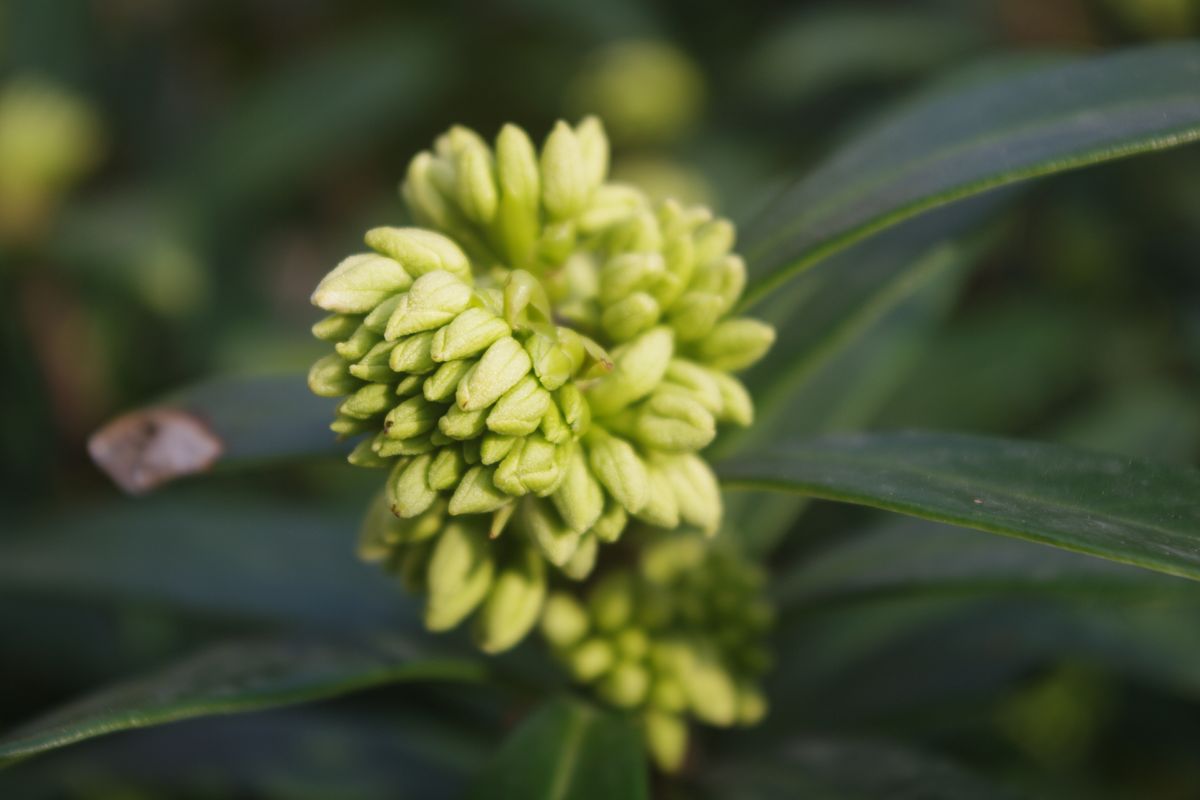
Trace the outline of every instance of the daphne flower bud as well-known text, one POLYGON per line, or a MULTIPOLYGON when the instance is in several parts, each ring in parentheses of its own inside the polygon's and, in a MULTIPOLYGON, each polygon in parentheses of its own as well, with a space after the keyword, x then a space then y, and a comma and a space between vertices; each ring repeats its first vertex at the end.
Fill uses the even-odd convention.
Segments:
POLYGON ((549 215, 557 219, 564 219, 575 216, 584 208, 590 194, 589 173, 592 168, 585 164, 578 137, 566 123, 558 122, 546 140, 541 157, 542 203, 549 215))
POLYGON ((494 560, 485 533, 476 527, 462 523, 451 523, 437 539, 428 565, 428 600, 425 616, 425 624, 431 631, 446 630, 455 626, 483 601, 491 587, 495 568, 494 560))
POLYGON ((468 471, 459 483, 449 502, 449 513, 455 515, 489 513, 512 501, 511 497, 498 489, 493 482, 490 468, 475 466, 468 471))
POLYGON ((525 350, 513 337, 509 336, 498 340, 487 349, 480 360, 459 383, 457 394, 457 404, 465 411, 484 409, 492 405, 529 373, 532 365, 529 356, 525 350))
POLYGON ((600 517, 604 507, 604 495, 602 487, 588 466, 582 447, 577 444, 571 444, 568 449, 563 468, 563 478, 552 498, 555 507, 568 526, 579 534, 592 528, 600 517))
POLYGON ((689 291, 682 295, 668 313, 667 318, 669 323, 676 332, 681 342, 690 342, 707 336, 716 324, 725 309, 725 304, 721 296, 714 293, 699 291, 689 291))
POLYGON ((400 263, 408 274, 415 278, 437 271, 448 272, 463 280, 471 280, 470 264, 462 249, 452 240, 441 234, 420 228, 378 227, 366 232, 365 243, 374 250, 400 263))
POLYGON ((395 406, 386 416, 384 422, 384 431, 389 438, 398 439, 408 439, 432 431, 441 415, 442 407, 431 403, 419 395, 410 398, 395 406))
POLYGON ((342 359, 334 354, 323 358, 314 363, 308 374, 308 386, 313 393, 322 397, 338 397, 355 392, 362 386, 361 382, 351 374, 348 364, 342 359))
POLYGON ((616 707, 628 709, 637 707, 646 699, 650 686, 650 674, 641 664, 631 661, 619 661, 604 677, 597 685, 597 691, 600 696, 616 707))
POLYGON ((488 224, 494 219, 498 205, 498 191, 495 179, 491 153, 483 142, 476 137, 467 138, 460 142, 455 162, 457 177, 455 192, 459 204, 468 219, 478 224, 488 224))
POLYGON ((338 342, 350 337, 363 321, 358 315, 332 314, 315 323, 312 327, 313 336, 323 341, 338 342))
POLYGON ((711 535, 715 533, 720 524, 722 509, 720 490, 715 476, 707 463, 696 455, 690 453, 658 457, 656 464, 675 492, 682 519, 711 535))
POLYGON ((662 379, 674 351, 674 338, 670 328, 656 327, 642 334, 614 352, 614 367, 611 373, 600 379, 588 392, 588 402, 593 414, 600 416, 611 414, 650 394, 662 379))
POLYGON ((339 405, 338 410, 339 414, 362 420, 368 419, 387 410, 395 399, 390 386, 382 384, 367 384, 350 395, 339 405))
POLYGON ((760 359, 774 342, 775 332, 771 326, 751 318, 736 318, 722 321, 703 339, 695 347, 697 357, 715 369, 734 371, 744 369, 760 359))
POLYGON ((487 417, 487 427, 496 433, 515 436, 526 436, 537 430, 552 400, 549 392, 531 375, 526 375, 496 401, 487 417))
POLYGON ((721 371, 712 371, 712 376, 720 390, 722 401, 722 409, 718 413, 718 419, 731 422, 740 426, 747 427, 753 423, 754 415, 753 400, 743 383, 733 376, 721 371))
POLYGON ((575 598, 566 592, 554 592, 546 598, 540 624, 543 635, 551 645, 557 648, 566 649, 581 641, 588 631, 589 622, 587 613, 575 598))
POLYGON ((546 593, 546 574, 545 563, 539 552, 521 543, 504 562, 494 578, 493 584, 476 619, 475 638, 483 652, 497 653, 511 648, 523 638, 538 620, 546 593))
POLYGON ((678 501, 668 480, 661 470, 653 465, 648 465, 647 469, 649 488, 646 505, 637 513, 638 517, 655 526, 672 530, 679 525, 680 517, 678 501))
POLYGON ((577 550, 581 538, 579 533, 573 530, 566 524, 552 507, 541 501, 530 498, 523 501, 520 511, 523 526, 530 536, 550 562, 556 566, 561 567, 567 563, 577 550))
POLYGON ((646 467, 632 446, 625 440, 608 434, 594 427, 587 436, 586 445, 590 467, 606 490, 630 513, 636 513, 645 505, 648 491, 646 467))
POLYGON ((595 567, 596 559, 598 552, 598 539, 590 532, 580 536, 578 546, 568 562, 559 569, 569 579, 575 581, 582 581, 590 575, 595 567))
POLYGON ((579 144, 580 153, 590 194, 601 185, 608 172, 609 162, 609 143, 601 122, 596 116, 590 116, 582 120, 575 131, 579 144))
POLYGON ((398 304, 388 323, 384 338, 390 340, 416 333, 433 330, 450 322, 470 305, 473 293, 468 285, 449 272, 438 270, 424 275, 416 280, 408 292, 398 304))
POLYGON ((605 332, 615 341, 625 341, 653 327, 661 318, 661 309, 658 303, 650 294, 643 292, 636 292, 609 306, 602 314, 601 321, 605 332))
POLYGON ((400 263, 393 259, 371 253, 352 255, 345 259, 319 283, 311 298, 313 304, 325 310, 349 314, 366 313, 394 294, 411 287, 413 279, 400 263))
POLYGON ((345 360, 352 362, 362 359, 383 338, 361 324, 348 339, 338 342, 335 346, 335 352, 345 360))
POLYGON ((509 334, 511 330, 506 322, 483 308, 469 308, 457 316, 447 325, 437 330, 433 335, 431 355, 434 361, 445 362, 471 357, 486 350, 492 343, 509 334))
POLYGON ((681 767, 687 751, 688 733, 686 722, 677 714, 653 710, 645 713, 643 717, 646 745, 655 763, 665 772, 673 773, 681 767))

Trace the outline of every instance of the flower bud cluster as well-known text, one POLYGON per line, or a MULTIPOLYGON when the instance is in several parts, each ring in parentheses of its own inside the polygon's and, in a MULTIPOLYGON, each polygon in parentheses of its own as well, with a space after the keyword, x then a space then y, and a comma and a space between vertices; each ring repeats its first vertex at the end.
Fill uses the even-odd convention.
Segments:
MULTIPOLYGON (((455 127, 412 161, 401 192, 420 227, 372 229, 364 239, 369 250, 344 259, 317 287, 312 302, 332 314, 314 325, 314 334, 334 348, 310 370, 309 385, 317 395, 342 398, 332 429, 343 437, 361 436, 350 462, 389 469, 383 508, 394 516, 391 550, 411 550, 414 565, 427 555, 429 572, 458 559, 437 559, 442 537, 470 538, 470 553, 499 547, 519 562, 529 547, 571 579, 590 573, 600 544, 617 540, 631 518, 668 530, 684 526, 714 533, 723 514, 717 480, 699 451, 715 437, 718 423, 751 424, 754 409, 745 387, 731 373, 760 359, 773 340, 772 328, 756 320, 729 316, 744 286, 745 268, 732 249, 733 227, 704 209, 652 203, 635 188, 606 183, 608 144, 598 120, 588 119, 575 128, 559 122, 539 152, 521 129, 506 125, 491 149, 476 133, 455 127), (432 531, 414 540, 411 530, 432 531)), ((451 627, 478 605, 463 612, 426 620, 432 628, 451 627)), ((476 556, 500 568, 497 552, 476 556)), ((428 579, 432 609, 435 581, 428 579)))
POLYGON ((574 679, 593 687, 599 696, 617 707, 639 711, 644 723, 648 746, 657 763, 666 771, 678 769, 685 755, 687 739, 686 715, 715 726, 753 725, 766 714, 766 701, 756 682, 770 663, 762 640, 772 621, 772 610, 762 593, 763 575, 735 555, 694 535, 667 535, 651 541, 641 553, 637 567, 608 572, 590 586, 583 601, 562 590, 548 597, 541 618, 541 632, 574 679))

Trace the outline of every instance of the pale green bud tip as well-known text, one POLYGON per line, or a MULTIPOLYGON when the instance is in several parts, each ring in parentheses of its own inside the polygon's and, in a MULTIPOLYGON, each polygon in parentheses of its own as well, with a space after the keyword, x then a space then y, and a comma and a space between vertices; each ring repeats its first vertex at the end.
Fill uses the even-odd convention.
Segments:
POLYGON ((420 228, 379 227, 368 231, 365 237, 365 243, 374 250, 393 259, 402 265, 407 273, 415 277, 439 270, 446 271, 468 281, 471 276, 470 263, 460 247, 452 240, 441 234, 420 228))
POLYGON ((541 621, 541 630, 547 641, 554 647, 562 649, 571 647, 583 639, 587 633, 589 625, 587 613, 575 598, 564 592, 555 592, 546 599, 541 621))
POLYGON ((353 255, 345 259, 319 283, 312 296, 312 303, 325 310, 347 314, 366 313, 395 293, 405 290, 412 284, 412 278, 400 263, 393 259, 370 253, 353 255))
POLYGON ((643 717, 646 745, 656 765, 666 773, 675 773, 681 768, 687 753, 688 739, 687 723, 679 715, 656 710, 646 711, 643 717))

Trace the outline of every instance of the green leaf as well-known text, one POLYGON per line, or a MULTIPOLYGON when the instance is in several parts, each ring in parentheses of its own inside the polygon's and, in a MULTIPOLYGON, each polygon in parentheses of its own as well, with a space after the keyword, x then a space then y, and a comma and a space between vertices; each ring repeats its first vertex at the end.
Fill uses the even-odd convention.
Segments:
POLYGON ((135 494, 146 492, 174 479, 207 471, 216 466, 335 453, 345 450, 328 429, 337 401, 315 397, 308 389, 305 376, 297 375, 218 378, 187 388, 156 404, 129 412, 104 425, 89 439, 89 451, 93 459, 122 489, 135 494))
POLYGON ((1002 185, 1140 153, 1177 146, 1200 138, 1200 44, 1192 42, 1158 45, 1031 70, 925 98, 897 113, 887 122, 842 148, 824 165, 793 186, 743 232, 743 252, 752 266, 751 282, 742 304, 748 307, 791 276, 853 242, 921 212, 1002 185))
POLYGON ((1200 471, 1118 456, 1098 454, 1062 446, 950 434, 909 432, 836 436, 767 449, 720 466, 718 472, 728 483, 755 488, 772 487, 827 499, 849 502, 1035 541, 1185 577, 1200 579, 1200 471))
POLYGON ((427 680, 480 681, 485 675, 480 664, 462 660, 417 658, 414 646, 396 639, 363 645, 265 640, 229 643, 217 646, 154 673, 101 691, 19 728, 0 740, 0 764, 110 733, 206 716, 259 710, 320 700, 394 682, 427 680))
POLYGON ((807 738, 789 742, 776 753, 745 758, 718 766, 705 775, 705 788, 714 790, 710 796, 730 800, 769 800, 804 797, 826 800, 868 800, 872 798, 920 798, 924 800, 960 800, 965 797, 986 800, 1010 796, 1005 792, 939 756, 917 751, 894 742, 845 739, 807 738))
POLYGON ((633 800, 649 797, 647 768, 641 734, 627 718, 569 699, 559 698, 549 702, 536 711, 509 737, 477 780, 471 797, 492 800, 607 800, 612 797, 633 800))

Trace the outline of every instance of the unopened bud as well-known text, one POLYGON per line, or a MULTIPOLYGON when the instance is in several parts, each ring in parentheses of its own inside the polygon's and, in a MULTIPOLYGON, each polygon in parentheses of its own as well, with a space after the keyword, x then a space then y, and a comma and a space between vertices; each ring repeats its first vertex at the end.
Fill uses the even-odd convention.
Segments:
POLYGON ((588 607, 593 624, 601 631, 610 632, 618 631, 632 620, 636 603, 634 583, 631 574, 626 571, 611 572, 595 584, 588 597, 588 607))
POLYGON ((679 714, 656 710, 648 710, 643 715, 646 745, 656 765, 666 773, 675 773, 681 768, 687 753, 688 741, 688 729, 685 721, 679 714))
POLYGON ((481 462, 485 465, 496 464, 505 458, 521 441, 520 437, 502 435, 489 432, 484 434, 480 449, 481 462))
POLYGON ((511 497, 497 488, 492 480, 491 469, 481 466, 473 466, 466 474, 459 483, 449 503, 449 513, 453 515, 489 513, 512 501, 511 497))
POLYGON ((466 470, 466 462, 459 446, 447 446, 440 448, 433 457, 427 472, 427 483, 433 491, 442 491, 452 488, 460 481, 466 470))
POLYGON ((693 234, 694 246, 694 258, 697 265, 702 270, 712 265, 729 253, 733 246, 736 233, 734 227, 727 219, 714 219, 700 226, 693 234))
POLYGON ((639 443, 649 448, 667 452, 694 452, 708 445, 716 435, 716 423, 711 413, 690 394, 679 391, 660 391, 654 393, 638 410, 635 426, 635 434, 639 443))
MULTIPOLYGON (((422 391, 426 399, 435 402, 449 402, 454 399, 458 384, 473 365, 474 361, 464 360, 455 360, 441 364, 433 374, 423 380, 422 391)), ((432 356, 432 342, 431 344, 431 358, 432 356)))
POLYGON ((681 342, 689 342, 704 338, 711 332, 725 310, 725 304, 722 298, 713 292, 689 291, 681 296, 668 312, 667 319, 669 323, 676 332, 681 342))
POLYGON ((711 375, 719 387, 722 400, 722 407, 718 418, 723 421, 728 421, 747 428, 753 423, 754 415, 753 402, 749 392, 741 381, 725 372, 717 371, 712 371, 711 375))
POLYGON ((661 470, 652 465, 648 465, 647 470, 649 484, 646 503, 636 516, 655 526, 672 529, 678 526, 680 517, 678 502, 668 480, 661 470))
POLYGON ((389 341, 411 334, 435 329, 447 324, 470 305, 473 293, 472 289, 458 277, 443 269, 427 273, 416 280, 396 308, 388 322, 385 336, 389 341))
POLYGON ((467 139, 461 142, 456 159, 457 182, 456 189, 456 198, 466 217, 475 223, 487 225, 495 218, 498 204, 498 191, 493 169, 492 156, 485 144, 477 139, 467 139))
POLYGON ((394 401, 394 396, 390 386, 383 384, 367 384, 350 395, 339 405, 338 410, 340 414, 362 420, 366 420, 389 409, 394 401))
POLYGON ((412 518, 427 510, 433 503, 437 495, 427 484, 426 476, 431 459, 429 455, 425 454, 397 463, 389 478, 387 487, 389 506, 395 515, 402 518, 412 518))
POLYGON ((537 622, 546 592, 545 563, 540 554, 523 543, 503 565, 496 575, 490 591, 479 613, 475 630, 476 641, 485 653, 499 653, 517 644, 537 622))
POLYGON ((315 323, 312 327, 312 333, 318 340, 336 342, 341 341, 352 335, 359 325, 363 323, 363 319, 356 315, 332 314, 315 323))
POLYGON ((619 539, 626 526, 628 519, 627 512, 617 501, 611 501, 606 503, 604 510, 590 530, 601 543, 614 543, 619 539))
POLYGON ((668 456, 662 456, 656 459, 656 466, 660 468, 674 491, 683 520, 700 528, 710 535, 715 533, 720 524, 722 509, 720 489, 715 476, 706 462, 695 454, 686 453, 668 456))
POLYGON ((482 308, 469 308, 457 316, 447 325, 437 330, 433 336, 431 354, 434 361, 443 362, 467 358, 482 352, 497 340, 510 334, 511 330, 508 324, 497 316, 482 308))
POLYGON ((487 349, 481 359, 467 374, 459 384, 456 395, 458 406, 467 412, 489 407, 528 374, 531 368, 531 361, 524 348, 512 337, 508 336, 498 340, 487 349))
POLYGON ((384 420, 384 432, 391 439, 407 439, 427 433, 434 428, 442 412, 442 407, 431 403, 422 396, 418 395, 405 400, 390 410, 384 420))
POLYGON ((384 341, 378 343, 359 361, 349 366, 348 370, 353 376, 362 380, 380 383, 386 383, 396 378, 389 364, 390 354, 395 344, 384 341))
POLYGON ((348 364, 337 355, 329 355, 315 362, 310 369, 308 376, 308 386, 313 393, 321 397, 339 397, 355 392, 362 386, 361 382, 350 373, 348 364))
POLYGON ((523 526, 550 562, 560 567, 566 564, 574 554, 579 545, 580 535, 564 522, 552 506, 540 500, 529 498, 522 502, 521 515, 523 526))
POLYGON ((488 412, 486 408, 473 411, 464 411, 454 403, 438 421, 438 428, 441 433, 453 439, 464 441, 472 440, 481 435, 486 428, 486 417, 488 412))
POLYGON ((344 359, 351 362, 355 362, 363 358, 381 339, 379 335, 371 331, 364 325, 360 325, 349 338, 335 344, 335 352, 344 359))
POLYGON ((634 708, 644 702, 650 688, 650 676, 645 667, 635 661, 618 661, 612 669, 601 679, 596 688, 598 693, 606 700, 619 708, 634 708))
POLYGON ((563 472, 563 480, 552 497, 553 504, 569 527, 580 534, 589 530, 599 518, 604 508, 604 496, 602 487, 589 468, 582 447, 577 444, 569 445, 563 472))
POLYGON ((752 318, 734 318, 722 321, 703 339, 696 346, 696 353, 699 358, 715 369, 733 371, 744 369, 761 358, 775 340, 775 332, 772 326, 752 318))
POLYGON ((413 283, 413 279, 400 263, 393 259, 370 253, 351 255, 345 259, 319 283, 311 298, 313 304, 326 310, 348 314, 364 314, 389 297, 410 287, 413 283))
POLYGON ((587 116, 577 127, 575 132, 579 145, 580 154, 585 168, 585 174, 590 193, 600 187, 608 173, 609 157, 609 142, 601 122, 596 116, 587 116))
POLYGON ((567 124, 560 121, 555 126, 544 144, 540 161, 542 184, 542 202, 549 215, 557 219, 566 219, 574 216, 583 210, 589 195, 588 167, 584 162, 578 138, 567 124))
POLYGON ((471 280, 470 263, 460 247, 451 239, 441 234, 421 228, 380 227, 368 231, 365 237, 366 244, 373 249, 393 259, 402 265, 407 273, 416 278, 435 271, 445 271, 467 281, 471 280))
POLYGON ((495 402, 487 418, 487 425, 490 430, 504 435, 525 436, 537 430, 552 400, 549 392, 531 375, 526 375, 495 402))
POLYGON ((581 641, 587 633, 589 626, 588 616, 582 605, 572 596, 565 592, 557 591, 547 597, 542 614, 540 626, 543 634, 552 647, 560 649, 568 648, 581 641))
POLYGON ((612 436, 597 428, 592 428, 586 440, 589 465, 598 479, 608 492, 630 513, 635 513, 645 505, 648 488, 648 480, 645 465, 630 444, 623 439, 612 436))
POLYGON ((611 414, 650 394, 662 379, 674 352, 674 337, 670 328, 660 326, 647 331, 624 345, 614 353, 614 368, 610 373, 596 382, 588 391, 588 401, 594 414, 599 417, 611 414))
POLYGON ((587 578, 594 569, 598 552, 598 542, 595 536, 589 532, 581 536, 576 550, 566 564, 561 567, 563 574, 571 580, 581 581, 587 578))
POLYGON ((601 318, 602 327, 614 341, 620 342, 625 341, 653 327, 661 318, 661 310, 658 303, 650 294, 643 292, 635 292, 605 309, 601 318))
POLYGON ((490 546, 485 533, 477 527, 461 523, 452 523, 447 525, 435 544, 428 566, 428 602, 425 613, 425 626, 432 631, 447 630, 457 625, 483 601, 491 586, 495 568, 490 546))
POLYGON ((575 647, 567 656, 567 666, 574 678, 579 681, 587 683, 595 680, 610 670, 615 662, 615 653, 610 643, 602 639, 592 638, 584 641, 575 647))

